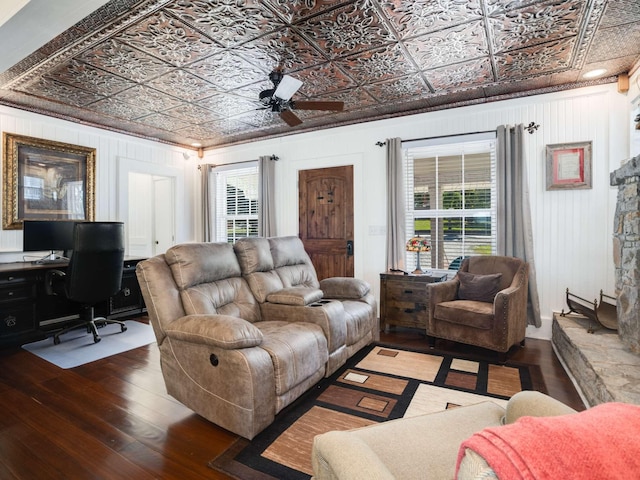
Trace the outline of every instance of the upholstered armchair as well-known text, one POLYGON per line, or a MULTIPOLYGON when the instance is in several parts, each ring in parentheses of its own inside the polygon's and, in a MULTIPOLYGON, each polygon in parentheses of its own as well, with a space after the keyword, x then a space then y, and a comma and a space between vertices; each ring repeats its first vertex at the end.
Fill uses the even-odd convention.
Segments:
POLYGON ((474 256, 464 259, 458 272, 451 281, 429 284, 429 315, 427 333, 433 346, 436 338, 446 339, 466 344, 473 345, 505 353, 514 345, 519 343, 524 344, 527 321, 528 275, 528 264, 521 259, 504 256, 474 256))

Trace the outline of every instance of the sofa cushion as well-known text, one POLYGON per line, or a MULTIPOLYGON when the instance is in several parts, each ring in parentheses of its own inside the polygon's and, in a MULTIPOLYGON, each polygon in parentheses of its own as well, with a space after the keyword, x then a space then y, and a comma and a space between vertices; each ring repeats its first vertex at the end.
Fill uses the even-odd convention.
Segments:
POLYGON ((187 314, 220 314, 238 317, 251 322, 255 322, 261 319, 259 306, 255 299, 244 278, 237 277, 201 284, 185 289, 180 292, 183 305, 187 314))
POLYGON ((434 313, 434 318, 456 324, 468 326, 483 329, 491 329, 494 321, 493 308, 493 304, 468 300, 455 300, 453 301, 439 303, 435 306, 434 313))
POLYGON ((458 298, 462 300, 471 300, 492 303, 496 295, 500 290, 500 282, 502 277, 501 273, 482 275, 459 271, 457 275, 459 280, 458 298))
POLYGON ((280 290, 276 292, 272 293, 267 296, 267 301, 273 303, 289 305, 305 306, 317 301, 323 297, 323 292, 319 289, 300 287, 293 287, 280 290))
POLYGON ((268 352, 273 362, 277 396, 283 395, 324 367, 328 359, 328 353, 327 342, 322 330, 318 325, 302 322, 266 321, 255 324, 262 333, 264 338, 260 347, 268 352))
POLYGON ((268 239, 273 260, 274 266, 276 268, 284 266, 311 263, 310 259, 301 240, 295 236, 288 236, 286 237, 276 237, 268 239))
POLYGON ((350 277, 334 277, 330 278, 327 278, 320 281, 320 289, 323 291, 326 298, 339 299, 358 299, 368 294, 370 290, 370 285, 366 282, 362 280, 350 277))
POLYGON ((196 285, 234 277, 240 277, 241 270, 232 246, 227 243, 193 243, 189 244, 181 244, 170 248, 165 255, 165 259, 171 270, 176 284, 180 290, 196 285))
POLYGON ((268 239, 260 237, 250 237, 237 240, 233 247, 238 259, 243 275, 248 275, 257 272, 264 272, 273 270, 274 266, 273 260, 268 239))

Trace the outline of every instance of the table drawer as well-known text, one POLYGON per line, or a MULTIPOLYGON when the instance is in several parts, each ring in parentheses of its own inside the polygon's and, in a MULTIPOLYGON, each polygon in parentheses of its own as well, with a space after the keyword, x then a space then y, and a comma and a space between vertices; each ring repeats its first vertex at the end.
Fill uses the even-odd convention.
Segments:
POLYGON ((423 284, 404 282, 388 282, 386 286, 386 298, 391 301, 400 300, 407 302, 421 302, 428 303, 428 292, 427 285, 423 284))
POLYGON ((25 300, 33 297, 33 289, 32 285, 26 284, 15 284, 17 285, 6 286, 0 287, 0 303, 9 301, 20 300, 25 300))

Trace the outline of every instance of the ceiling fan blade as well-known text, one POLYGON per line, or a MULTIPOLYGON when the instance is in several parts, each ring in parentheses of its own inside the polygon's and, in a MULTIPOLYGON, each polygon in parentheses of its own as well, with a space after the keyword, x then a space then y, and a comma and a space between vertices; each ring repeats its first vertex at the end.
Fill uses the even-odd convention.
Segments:
POLYGON ((290 110, 285 110, 281 112, 280 111, 280 116, 289 126, 293 127, 299 125, 303 123, 301 119, 290 110))
POLYGON ((288 101, 297 91, 301 87, 303 82, 288 75, 284 75, 278 84, 276 89, 274 93, 274 96, 283 100, 288 101))
POLYGON ((301 110, 322 110, 339 111, 343 111, 344 107, 344 102, 336 101, 294 101, 293 104, 293 108, 301 110))

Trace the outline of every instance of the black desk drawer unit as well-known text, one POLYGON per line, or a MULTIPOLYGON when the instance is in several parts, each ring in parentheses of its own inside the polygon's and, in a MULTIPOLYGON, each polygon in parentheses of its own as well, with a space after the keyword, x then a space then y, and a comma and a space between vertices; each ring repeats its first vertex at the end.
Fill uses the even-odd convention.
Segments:
POLYGON ((18 273, 16 274, 3 272, 0 276, 0 343, 4 343, 5 340, 19 343, 24 335, 34 331, 36 327, 35 294, 35 276, 27 273, 18 273))

